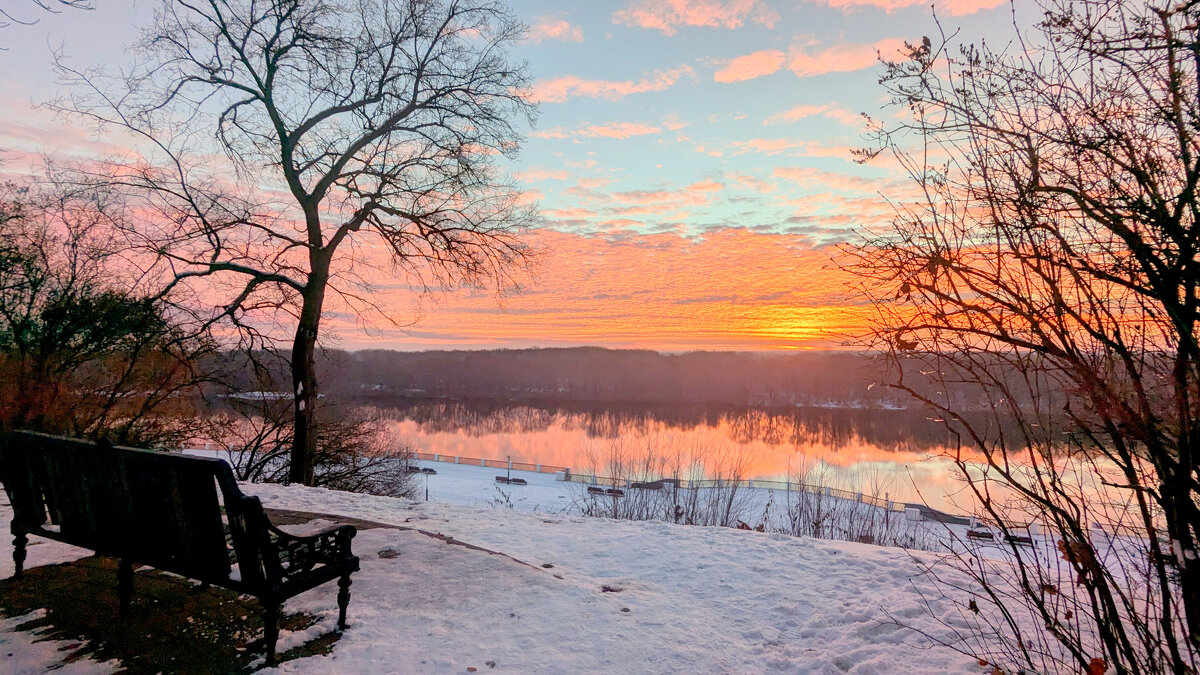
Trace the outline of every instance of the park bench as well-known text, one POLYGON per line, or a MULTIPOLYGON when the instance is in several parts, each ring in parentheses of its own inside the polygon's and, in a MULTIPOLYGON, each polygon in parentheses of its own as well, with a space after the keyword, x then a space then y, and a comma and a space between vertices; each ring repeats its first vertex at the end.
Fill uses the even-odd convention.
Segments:
POLYGON ((144 565, 256 597, 264 607, 264 638, 267 665, 274 665, 281 602, 328 581, 338 579, 339 630, 345 630, 351 572, 359 570, 359 560, 351 553, 354 526, 338 526, 311 536, 295 536, 279 530, 268 519, 258 498, 241 494, 229 465, 222 460, 119 447, 28 432, 14 432, 0 439, 0 476, 13 510, 15 579, 22 576, 29 534, 36 535, 88 549, 118 560, 117 586, 121 616, 126 616, 133 592, 133 565, 144 565))
POLYGON ((1005 536, 1005 540, 1008 542, 1024 546, 1033 546, 1034 542, 1032 536, 1010 533, 1005 536))

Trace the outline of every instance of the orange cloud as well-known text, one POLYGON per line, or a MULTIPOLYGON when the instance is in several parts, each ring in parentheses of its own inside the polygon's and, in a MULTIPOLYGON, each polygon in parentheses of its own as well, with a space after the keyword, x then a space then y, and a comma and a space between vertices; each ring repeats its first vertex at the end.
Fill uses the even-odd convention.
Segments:
POLYGON ((583 33, 581 28, 564 20, 546 16, 538 17, 529 31, 529 39, 535 43, 540 43, 545 40, 556 40, 579 43, 583 41, 583 33))
MULTIPOLYGON (((766 234, 740 228, 719 229, 694 238, 671 232, 647 234, 630 229, 628 220, 605 233, 576 234, 552 230, 533 231, 528 240, 546 253, 534 276, 525 282, 526 293, 506 298, 500 306, 493 295, 464 293, 443 294, 420 306, 421 323, 407 329, 373 326, 375 339, 393 346, 418 343, 422 346, 462 346, 548 344, 587 344, 664 349, 773 349, 835 346, 865 326, 867 310, 849 301, 848 275, 832 266, 830 248, 817 246, 803 235, 766 234)), ((387 304, 401 309, 391 315, 405 317, 404 307, 415 313, 412 289, 402 283, 380 287, 387 304)), ((368 346, 353 323, 338 326, 347 347, 368 346)), ((700 192, 716 190, 719 184, 711 181, 690 186, 700 192)))
POLYGON ((732 59, 729 63, 714 74, 714 81, 727 83, 748 80, 778 72, 782 67, 786 58, 784 52, 777 50, 763 50, 732 59))
POLYGON ((748 20, 773 29, 780 15, 761 0, 730 0, 723 2, 719 0, 636 0, 627 7, 614 13, 613 23, 658 30, 667 35, 674 35, 681 26, 725 28, 732 29, 740 27, 748 20))
POLYGON ((537 82, 533 85, 531 98, 538 102, 563 102, 572 97, 599 98, 609 100, 619 100, 631 94, 665 90, 671 87, 683 76, 693 76, 695 72, 687 65, 677 68, 649 73, 637 81, 629 80, 618 81, 585 79, 574 75, 563 76, 537 82))
MULTIPOLYGON (((810 0, 837 9, 848 11, 869 7, 882 10, 889 13, 902 9, 914 7, 926 7, 930 5, 930 0, 810 0)), ((1007 0, 933 0, 934 11, 952 16, 963 16, 1009 4, 1007 0)))

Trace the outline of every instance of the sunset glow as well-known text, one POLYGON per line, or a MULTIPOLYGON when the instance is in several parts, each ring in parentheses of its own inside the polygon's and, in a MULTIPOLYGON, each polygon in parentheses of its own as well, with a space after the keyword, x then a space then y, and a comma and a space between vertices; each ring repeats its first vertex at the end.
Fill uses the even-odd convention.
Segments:
MULTIPOLYGON (((324 339, 334 346, 406 349, 597 345, 659 349, 777 350, 839 347, 864 331, 867 314, 834 261, 838 244, 887 221, 913 188, 901 170, 885 157, 863 166, 855 163, 849 151, 866 144, 864 112, 877 119, 896 113, 881 106, 878 57, 897 58, 900 46, 934 30, 928 2, 901 0, 623 0, 617 3, 554 3, 543 0, 517 0, 511 5, 530 30, 514 56, 528 61, 540 114, 517 161, 506 167, 529 201, 539 203, 544 220, 526 239, 542 255, 533 271, 514 275, 522 292, 498 294, 489 288, 420 294, 410 280, 395 277, 370 239, 357 243, 358 270, 384 315, 359 313, 332 300, 327 309, 324 339)), ((0 79, 2 172, 12 177, 38 170, 43 156, 62 161, 127 153, 127 140, 98 135, 78 121, 60 119, 33 105, 63 95, 51 70, 49 44, 63 44, 72 64, 117 69, 129 59, 125 46, 137 38, 135 27, 148 21, 153 4, 112 1, 92 10, 39 15, 38 24, 0 32, 0 79)), ((977 35, 987 35, 1012 14, 1006 3, 988 0, 937 0, 938 14, 977 35)))

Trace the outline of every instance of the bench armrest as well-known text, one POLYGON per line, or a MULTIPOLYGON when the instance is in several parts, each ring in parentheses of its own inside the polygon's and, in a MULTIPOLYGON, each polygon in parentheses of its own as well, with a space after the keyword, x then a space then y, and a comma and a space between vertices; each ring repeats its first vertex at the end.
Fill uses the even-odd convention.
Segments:
POLYGON ((319 565, 331 566, 340 568, 357 569, 357 560, 351 549, 351 541, 357 531, 354 526, 344 525, 331 528, 313 535, 305 536, 294 535, 281 530, 268 520, 264 520, 271 551, 264 551, 264 562, 268 570, 268 575, 286 582, 303 576, 319 565))
POLYGON ((351 541, 357 531, 354 526, 342 525, 308 536, 294 535, 283 531, 271 523, 257 497, 244 495, 234 489, 226 493, 226 507, 231 527, 231 538, 243 582, 252 588, 278 589, 284 586, 303 586, 306 579, 311 579, 309 573, 318 570, 318 575, 325 575, 326 571, 343 573, 358 570, 358 559, 351 550, 351 541))

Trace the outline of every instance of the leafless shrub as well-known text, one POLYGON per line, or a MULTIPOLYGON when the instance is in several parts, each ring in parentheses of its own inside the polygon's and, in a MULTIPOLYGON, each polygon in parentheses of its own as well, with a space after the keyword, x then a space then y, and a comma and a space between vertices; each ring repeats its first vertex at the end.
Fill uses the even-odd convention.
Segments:
MULTIPOLYGON (((318 450, 314 485, 347 491, 389 496, 410 496, 416 493, 416 482, 406 469, 413 452, 408 448, 400 445, 388 434, 385 420, 369 409, 328 405, 318 428, 318 450)), ((238 479, 257 482, 289 482, 288 461, 291 448, 291 399, 261 398, 257 400, 233 402, 219 416, 223 423, 215 442, 229 460, 238 479)))

